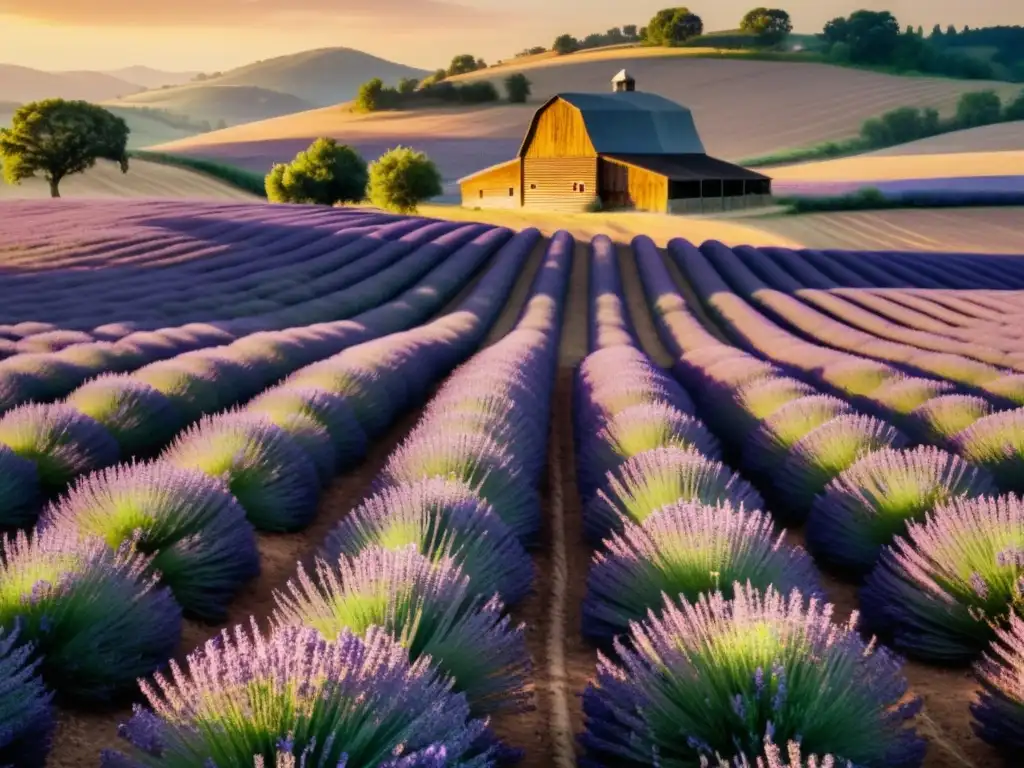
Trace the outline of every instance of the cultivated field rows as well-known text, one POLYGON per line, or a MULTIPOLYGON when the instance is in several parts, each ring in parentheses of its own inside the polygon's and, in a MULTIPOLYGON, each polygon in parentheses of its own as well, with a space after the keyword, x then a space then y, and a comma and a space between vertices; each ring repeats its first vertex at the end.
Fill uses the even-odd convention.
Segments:
MULTIPOLYGON (((0 764, 104 766, 244 765, 258 752, 269 762, 357 766, 525 765, 714 765, 742 754, 772 766, 812 766, 831 753, 858 766, 989 766, 1024 738, 1024 625, 1010 617, 1024 602, 1024 483, 1023 262, 1009 257, 738 248, 674 240, 663 251, 645 236, 626 246, 568 235, 296 209, 295 239, 266 238, 242 207, 224 206, 166 243, 140 206, 105 231, 76 233, 77 242, 21 249, 3 268, 54 313, 46 329, 10 322, 5 392, 17 392, 0 421, 0 521, 13 534, 0 565, 0 695, 23 704, 0 733, 0 764), (142 331, 126 327, 180 293, 174 282, 221 284, 220 337, 184 338, 175 326, 142 331), (123 298, 124 335, 98 341, 110 304, 61 305, 78 291, 123 298), (312 296, 294 304, 285 326, 275 284, 302 273, 312 296), (89 337, 39 353, 16 345, 70 331, 63 318, 78 320, 89 337), (278 314, 239 311, 261 281, 278 314), (148 270, 156 274, 151 305, 133 300, 148 270), (146 355, 103 352, 128 340, 146 355), (232 242, 191 256, 188 244, 232 242)), ((38 318, 26 303, 11 320, 38 318)), ((22 241, 48 223, 40 214, 22 241)))

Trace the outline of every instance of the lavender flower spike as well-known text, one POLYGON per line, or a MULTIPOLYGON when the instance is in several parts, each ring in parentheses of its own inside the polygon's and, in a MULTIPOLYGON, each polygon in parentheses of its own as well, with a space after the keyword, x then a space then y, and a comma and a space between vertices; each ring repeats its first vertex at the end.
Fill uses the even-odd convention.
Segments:
POLYGON ((991 649, 977 666, 977 673, 983 687, 978 699, 970 708, 975 719, 974 729, 981 738, 1004 753, 1008 760, 1018 757, 1024 750, 1024 619, 1017 615, 1011 615, 1007 628, 998 631, 991 649))

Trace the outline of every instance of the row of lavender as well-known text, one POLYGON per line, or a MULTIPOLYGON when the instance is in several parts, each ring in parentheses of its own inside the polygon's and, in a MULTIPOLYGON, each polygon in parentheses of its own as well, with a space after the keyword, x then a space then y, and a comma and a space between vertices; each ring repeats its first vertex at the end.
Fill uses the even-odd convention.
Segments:
POLYGON ((15 204, 8 218, 12 221, 0 267, 4 279, 0 291, 0 337, 16 341, 39 332, 74 329, 108 339, 119 330, 108 322, 113 309, 119 320, 154 329, 183 322, 221 320, 297 309, 312 301, 346 285, 338 274, 361 254, 423 226, 423 221, 370 212, 295 207, 283 212, 256 205, 167 204, 94 202, 73 204, 59 219, 50 214, 29 227, 17 217, 33 204, 15 204))
MULTIPOLYGON (((819 563, 844 576, 867 577, 861 595, 860 629, 875 634, 902 653, 935 662, 974 660, 996 640, 991 656, 978 666, 986 689, 975 709, 981 735, 1008 751, 1018 748, 1024 731, 1020 648, 1020 623, 1010 617, 1020 603, 1022 566, 1019 555, 1024 537, 1024 506, 1016 496, 995 497, 997 477, 937 447, 906 448, 912 439, 874 416, 856 413, 848 402, 814 389, 807 381, 864 383, 864 371, 827 348, 811 345, 752 313, 704 263, 696 262, 700 252, 678 241, 669 248, 723 326, 742 338, 768 339, 791 360, 806 360, 801 379, 724 343, 706 330, 691 314, 652 243, 641 237, 633 243, 641 276, 663 340, 679 359, 675 372, 697 399, 702 413, 763 491, 777 520, 788 525, 807 522, 807 545, 819 563)), ((943 409, 931 407, 899 422, 918 441, 943 429, 943 409)), ((726 550, 716 571, 746 579, 749 569, 729 571, 735 555, 726 550)), ((857 402, 875 403, 877 416, 895 411, 863 396, 857 402)), ((878 758, 866 764, 889 765, 894 758, 878 758)))
MULTIPOLYGON (((190 352, 144 366, 132 373, 104 375, 91 379, 72 391, 60 404, 31 404, 17 407, 0 418, 0 465, 3 469, 5 492, 0 498, 0 526, 7 528, 31 526, 42 504, 65 489, 75 478, 125 459, 153 457, 187 426, 221 410, 243 403, 282 379, 318 384, 331 370, 329 358, 354 345, 418 325, 442 308, 491 255, 504 246, 520 253, 536 235, 530 231, 514 238, 507 229, 489 229, 448 256, 416 285, 389 302, 377 305, 347 321, 253 335, 225 346, 190 352)), ((195 427, 183 445, 209 444, 206 461, 217 461, 229 447, 213 448, 214 423, 195 427)), ((309 425, 278 415, 273 422, 300 439, 309 425)), ((275 514, 288 516, 297 502, 275 514)), ((56 379, 64 389, 75 380, 56 379)), ((52 392, 59 390, 52 379, 45 379, 52 392)), ((308 514, 308 503, 300 515, 308 514)), ((227 441, 242 439, 236 434, 227 441)))
MULTIPOLYGON (((427 324, 355 346, 299 372, 243 409, 212 416, 181 436, 156 462, 121 465, 84 478, 67 496, 48 507, 32 535, 20 533, 6 546, 0 571, 0 622, 8 664, 0 710, 9 720, 0 740, 0 764, 42 765, 52 724, 48 688, 68 703, 103 701, 132 688, 135 681, 164 666, 180 640, 183 613, 204 619, 221 619, 237 590, 260 570, 255 530, 295 530, 311 523, 324 480, 362 456, 368 440, 382 431, 402 411, 422 401, 433 384, 477 347, 499 312, 539 234, 534 229, 517 235, 498 252, 495 262, 455 311, 427 324)), ((464 282, 481 260, 452 258, 400 301, 378 308, 381 317, 432 315, 464 282)), ((363 668, 351 671, 354 681, 369 675, 387 649, 372 642, 363 668)), ((341 663, 345 658, 318 651, 316 664, 341 663)), ((431 690, 444 690, 443 682, 428 682, 431 690)), ((414 677, 433 676, 423 667, 414 677)), ((399 669, 396 685, 409 676, 399 669)))
POLYGON ((529 591, 533 570, 526 548, 541 524, 537 486, 543 464, 562 305, 571 263, 572 239, 563 234, 555 235, 515 330, 456 370, 427 406, 424 415, 378 476, 372 493, 329 534, 312 575, 303 571, 279 594, 269 639, 242 631, 190 658, 189 671, 146 691, 153 710, 139 710, 122 731, 134 747, 132 755, 105 753, 103 763, 108 768, 199 761, 214 755, 233 765, 253 760, 297 760, 306 765, 385 766, 486 766, 516 758, 515 751, 497 742, 483 718, 494 712, 518 709, 529 702, 529 661, 522 626, 513 627, 506 608, 529 591), (352 676, 351 645, 384 643, 390 661, 400 652, 416 675, 444 681, 444 685, 402 696, 391 679, 362 679, 361 688, 344 690, 319 682, 308 645, 326 655, 347 651, 330 671, 346 681, 352 676), (230 711, 273 713, 257 722, 217 716, 230 711), (319 708, 343 710, 347 718, 306 718, 304 712, 319 708), (241 671, 223 683, 208 673, 228 665, 241 671), (221 706, 194 707, 192 700, 214 701, 221 706), (397 728, 399 714, 411 725, 397 728), (206 733, 212 720, 220 730, 206 733))
POLYGON ((915 712, 913 703, 897 707, 907 687, 893 658, 886 651, 869 652, 852 627, 832 625, 817 573, 805 551, 787 544, 752 486, 722 463, 719 442, 695 416, 694 403, 682 387, 638 349, 625 306, 611 242, 599 237, 593 244, 591 280, 592 352, 579 367, 574 408, 579 482, 587 536, 596 547, 583 608, 584 633, 603 647, 595 679, 584 694, 586 765, 716 764, 785 766, 778 744, 784 745, 793 765, 817 765, 813 752, 867 766, 920 765, 925 745, 905 723, 915 712))

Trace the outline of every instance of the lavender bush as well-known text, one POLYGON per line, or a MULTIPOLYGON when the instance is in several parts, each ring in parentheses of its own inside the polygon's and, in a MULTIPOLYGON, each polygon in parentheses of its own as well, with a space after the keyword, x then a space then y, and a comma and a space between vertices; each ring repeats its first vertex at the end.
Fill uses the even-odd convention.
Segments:
POLYGON ((244 509, 250 522, 259 530, 276 531, 294 531, 307 525, 315 515, 320 484, 315 465, 298 444, 283 430, 264 418, 239 412, 230 415, 206 418, 181 435, 163 454, 163 459, 177 467, 197 470, 223 481, 244 509))
POLYGON ((294 758, 295 764, 352 768, 423 768, 446 765, 456 768, 483 768, 492 765, 489 752, 469 757, 471 747, 484 731, 485 723, 471 719, 464 696, 452 693, 425 658, 410 665, 405 651, 381 630, 370 630, 364 640, 346 632, 334 642, 326 642, 314 629, 285 627, 264 640, 253 626, 250 633, 237 626, 233 634, 225 633, 188 658, 188 673, 172 663, 170 678, 157 674, 154 683, 141 684, 151 709, 136 707, 132 718, 118 730, 131 747, 127 754, 110 751, 103 753, 102 768, 189 768, 199 765, 252 765, 255 760, 276 761, 279 751, 294 758))
POLYGON ((312 462, 315 468, 322 487, 326 487, 335 477, 337 466, 337 459, 329 431, 314 419, 300 412, 287 412, 277 411, 269 413, 261 413, 260 417, 280 428, 298 445, 312 462))
POLYGON ((762 422, 761 426, 751 434, 743 447, 742 462, 745 469, 771 479, 779 465, 783 463, 794 445, 803 437, 834 418, 851 412, 850 406, 840 399, 824 395, 817 395, 796 399, 783 406, 762 422))
POLYGON ((393 636, 414 660, 428 656, 444 676, 452 678, 455 690, 464 693, 473 711, 482 712, 524 706, 530 694, 526 684, 529 668, 523 625, 514 628, 499 599, 475 597, 468 578, 451 559, 430 560, 412 546, 397 550, 370 547, 354 558, 343 558, 333 563, 318 561, 313 579, 300 568, 296 581, 289 582, 286 593, 275 594, 277 608, 274 619, 275 627, 301 625, 313 628, 330 641, 347 630, 363 636, 371 627, 380 627, 393 636))
POLYGON ((708 505, 729 504, 750 509, 761 509, 764 503, 756 490, 722 463, 712 461, 695 450, 681 450, 669 447, 652 450, 633 457, 609 475, 604 489, 584 505, 584 531, 589 541, 598 544, 609 534, 619 531, 626 520, 642 524, 654 511, 679 502, 697 502, 708 505))
POLYGON ((14 768, 44 768, 51 745, 55 722, 51 704, 53 695, 47 690, 38 674, 39 661, 32 658, 34 649, 31 644, 18 643, 18 630, 0 630, 0 764, 14 768))
POLYGON ((33 461, 21 457, 5 445, 0 445, 0 529, 20 528, 31 525, 35 520, 42 502, 42 497, 37 466, 33 461))
POLYGON ((911 450, 880 450, 867 455, 837 476, 815 500, 807 522, 806 535, 807 546, 816 559, 842 572, 857 576, 865 575, 875 564, 882 550, 896 537, 905 534, 907 523, 921 521, 928 511, 953 499, 965 499, 996 493, 994 481, 987 472, 971 465, 956 456, 931 446, 922 446, 911 450))
POLYGON ((727 599, 732 597, 734 583, 748 584, 760 590, 773 586, 785 593, 797 588, 806 597, 825 598, 814 566, 804 550, 788 545, 768 514, 723 504, 714 506, 699 503, 683 502, 666 506, 652 513, 641 525, 626 523, 621 532, 606 540, 602 550, 595 553, 587 581, 588 588, 583 607, 583 633, 595 640, 607 640, 629 630, 631 623, 643 620, 649 611, 660 609, 664 595, 693 602, 703 594, 721 591, 727 599))
POLYGON ((433 478, 385 489, 363 502, 346 516, 329 534, 323 548, 323 557, 329 562, 335 562, 343 556, 354 557, 366 549, 376 546, 394 550, 414 545, 421 554, 437 562, 450 557, 469 578, 469 587, 475 594, 487 597, 498 593, 509 606, 518 602, 529 592, 534 573, 532 561, 511 530, 494 511, 492 507, 465 484, 457 480, 433 478))
POLYGON ((908 431, 921 442, 942 445, 949 445, 952 438, 980 419, 992 413, 992 405, 984 398, 967 395, 944 395, 929 400, 912 411, 908 420, 908 431))
POLYGON ((958 453, 969 461, 988 470, 995 478, 1001 490, 1016 493, 1024 493, 1024 408, 1011 411, 997 412, 980 419, 956 435, 951 442, 958 453))
POLYGON ((228 605, 242 585, 259 573, 259 558, 253 526, 246 520, 246 512, 220 482, 198 471, 157 464, 120 465, 81 479, 66 497, 43 512, 40 529, 57 528, 84 538, 101 537, 114 550, 126 544, 151 557, 149 566, 186 612, 205 620, 223 620, 228 605))
POLYGON ((815 395, 816 391, 810 385, 790 377, 769 376, 765 378, 758 378, 744 385, 734 394, 737 416, 735 426, 729 430, 729 437, 736 442, 741 442, 766 419, 793 400, 815 395))
POLYGON ((586 729, 582 741, 591 765, 641 766, 655 764, 699 765, 702 758, 753 762, 761 754, 766 738, 779 744, 797 740, 805 751, 825 753, 867 768, 891 768, 922 765, 926 744, 908 724, 920 708, 920 699, 905 699, 908 688, 897 659, 886 650, 867 647, 851 622, 843 626, 832 622, 832 607, 794 592, 785 597, 771 588, 763 592, 736 585, 734 598, 728 601, 720 594, 702 597, 695 604, 666 602, 663 613, 633 627, 628 642, 616 641, 617 662, 600 655, 596 679, 584 694, 586 729))
POLYGON ((1018 615, 1012 614, 1006 627, 996 632, 996 638, 987 654, 977 666, 977 673, 983 687, 977 701, 972 704, 971 710, 975 720, 974 729, 981 738, 1002 751, 1009 762, 1016 758, 1024 748, 1024 620, 1018 615))
POLYGON ((972 661, 993 638, 994 628, 1005 624, 1012 609, 1024 606, 1024 502, 1012 495, 951 501, 929 513, 921 523, 909 522, 905 536, 896 538, 866 580, 861 596, 862 615, 866 628, 888 640, 902 653, 926 660, 950 663, 972 661))
POLYGON ((93 379, 71 393, 65 403, 105 427, 118 444, 122 456, 138 456, 146 454, 165 445, 184 424, 184 420, 169 398, 147 384, 123 374, 109 374, 93 379))
POLYGON ((157 586, 154 579, 146 577, 147 559, 132 554, 127 547, 115 552, 99 539, 83 540, 76 535, 57 529, 38 534, 31 539, 20 533, 3 545, 0 569, 0 626, 8 632, 18 627, 20 640, 34 644, 41 660, 40 671, 47 684, 62 696, 85 701, 103 700, 131 689, 137 679, 148 675, 162 665, 172 654, 181 636, 181 610, 168 589, 157 586))

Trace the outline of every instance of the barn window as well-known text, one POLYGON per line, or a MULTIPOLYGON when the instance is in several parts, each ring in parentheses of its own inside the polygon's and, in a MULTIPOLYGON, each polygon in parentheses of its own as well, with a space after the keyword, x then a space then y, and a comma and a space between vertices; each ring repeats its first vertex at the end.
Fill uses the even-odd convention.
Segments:
POLYGON ((514 188, 508 188, 508 191, 509 197, 513 197, 514 195, 514 188))
POLYGON ((484 196, 484 191, 481 189, 478 194, 479 194, 479 198, 482 199, 484 196))
POLYGON ((535 190, 537 188, 535 183, 531 183, 530 188, 531 190, 535 190))
POLYGON ((573 184, 573 191, 578 191, 578 184, 579 183, 575 182, 573 184))
POLYGON ((584 183, 580 183, 579 186, 579 192, 585 192, 585 185, 584 183))

